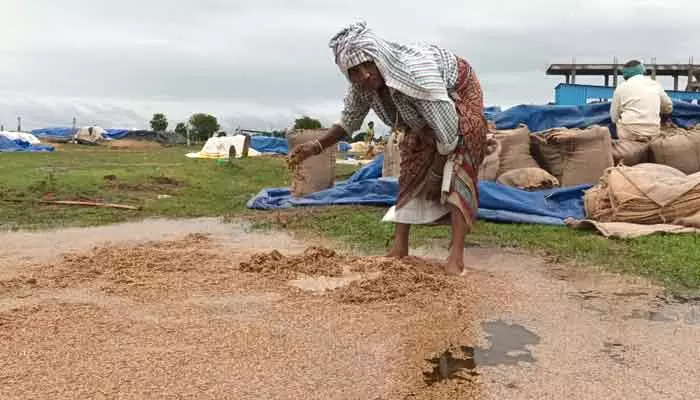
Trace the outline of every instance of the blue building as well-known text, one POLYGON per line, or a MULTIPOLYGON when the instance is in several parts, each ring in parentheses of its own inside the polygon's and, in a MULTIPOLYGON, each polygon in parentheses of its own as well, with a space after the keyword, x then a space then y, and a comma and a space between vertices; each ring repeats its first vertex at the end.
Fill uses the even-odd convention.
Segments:
MULTIPOLYGON (((593 102, 604 102, 612 99, 615 87, 617 87, 622 68, 615 57, 613 64, 577 64, 574 59, 571 64, 553 64, 548 67, 546 74, 564 76, 566 81, 555 88, 555 104, 560 105, 581 105, 593 102), (604 86, 576 84, 576 76, 600 76, 604 78, 604 86), (612 78, 612 85, 610 85, 610 78, 612 78)), ((658 76, 673 77, 673 90, 666 91, 673 100, 700 103, 700 65, 694 64, 692 57, 687 64, 657 64, 653 58, 647 70, 647 74, 654 80, 658 76), (685 91, 679 90, 680 78, 687 78, 685 91)))
MULTIPOLYGON (((555 104, 560 105, 581 105, 593 102, 602 102, 611 100, 614 92, 614 87, 604 86, 573 84, 561 83, 555 87, 555 104)), ((671 90, 666 90, 667 94, 674 100, 681 101, 694 102, 700 104, 700 92, 681 91, 671 90)))

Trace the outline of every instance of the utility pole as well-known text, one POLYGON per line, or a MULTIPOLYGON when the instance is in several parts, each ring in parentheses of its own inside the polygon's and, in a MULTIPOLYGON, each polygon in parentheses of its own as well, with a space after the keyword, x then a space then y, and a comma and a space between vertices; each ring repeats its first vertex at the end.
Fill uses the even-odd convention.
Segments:
POLYGON ((190 128, 186 128, 186 135, 187 141, 187 145, 189 148, 191 144, 190 139, 190 128))
POLYGON ((21 132, 21 118, 19 115, 17 118, 17 132, 21 132))

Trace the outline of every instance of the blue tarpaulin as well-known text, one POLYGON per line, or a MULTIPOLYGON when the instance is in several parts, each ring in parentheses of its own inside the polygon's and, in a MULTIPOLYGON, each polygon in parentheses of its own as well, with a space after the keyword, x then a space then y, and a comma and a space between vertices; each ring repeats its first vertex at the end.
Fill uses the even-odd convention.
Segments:
MULTIPOLYGON (((493 182, 479 182, 480 198, 479 218, 491 221, 559 225, 568 217, 579 219, 584 218, 583 191, 591 186, 584 186, 533 192, 524 191, 493 182)), ((396 178, 381 178, 383 158, 381 154, 371 163, 359 170, 347 181, 338 183, 332 188, 299 198, 292 197, 289 189, 285 188, 264 189, 247 203, 249 208, 264 210, 288 208, 298 206, 356 205, 391 206, 395 204, 398 191, 398 182, 396 178)))
POLYGON ((36 129, 31 131, 32 134, 38 138, 42 139, 43 138, 60 139, 69 140, 73 137, 73 132, 72 128, 56 127, 50 127, 48 128, 36 129))
POLYGON ((341 152, 348 152, 352 150, 352 147, 350 143, 343 141, 342 141, 338 143, 338 150, 341 152))
MULTIPOLYGON (((531 131, 536 132, 558 127, 571 128, 584 128, 596 124, 604 126, 611 126, 610 111, 610 102, 575 106, 541 105, 518 105, 501 112, 494 112, 486 113, 487 118, 493 121, 498 129, 514 129, 520 124, 526 124, 531 131)), ((672 117, 673 122, 682 127, 688 128, 700 123, 700 105, 691 104, 686 102, 675 101, 672 117)))
POLYGON ((487 119, 491 119, 497 114, 502 112, 502 111, 501 107, 495 106, 491 106, 489 107, 485 107, 484 109, 484 113, 487 119))
POLYGON ((54 147, 45 145, 33 145, 28 142, 21 140, 13 140, 3 136, 0 136, 0 152, 50 152, 54 151, 54 147))
MULTIPOLYGON (((46 128, 32 130, 31 133, 40 139, 43 138, 57 139, 70 140, 73 136, 75 131, 71 128, 65 127, 52 127, 46 128)), ((108 139, 120 139, 126 137, 129 133, 129 129, 106 129, 103 136, 108 139)))
POLYGON ((283 155, 287 154, 289 150, 287 140, 283 138, 280 138, 255 135, 257 136, 251 136, 251 148, 261 153, 266 153, 279 154, 283 155))
POLYGON ((110 139, 116 140, 117 139, 121 139, 129 135, 130 130, 126 129, 106 129, 104 134, 103 135, 105 138, 110 139))

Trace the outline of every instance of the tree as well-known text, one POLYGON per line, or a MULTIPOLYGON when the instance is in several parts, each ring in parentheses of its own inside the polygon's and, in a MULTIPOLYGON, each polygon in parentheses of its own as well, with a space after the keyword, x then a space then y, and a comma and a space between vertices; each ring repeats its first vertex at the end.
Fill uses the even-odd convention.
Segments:
POLYGON ((286 132, 282 130, 273 130, 270 134, 271 137, 280 138, 285 138, 286 136, 286 132))
POLYGON ((167 119, 164 114, 160 113, 155 113, 150 123, 152 129, 157 132, 165 132, 168 126, 168 122, 167 119))
POLYGON ((360 142, 364 142, 367 136, 367 132, 361 132, 352 137, 352 139, 351 139, 353 143, 360 142))
POLYGON ((189 120, 189 124, 192 130, 193 137, 204 142, 220 129, 220 125, 215 117, 211 115, 202 113, 198 113, 191 116, 189 120))
POLYGON ((294 129, 319 129, 323 127, 320 121, 312 118, 308 116, 303 116, 295 120, 294 129))
POLYGON ((174 132, 178 135, 185 137, 187 134, 187 128, 185 123, 180 122, 180 123, 177 124, 174 130, 174 132))

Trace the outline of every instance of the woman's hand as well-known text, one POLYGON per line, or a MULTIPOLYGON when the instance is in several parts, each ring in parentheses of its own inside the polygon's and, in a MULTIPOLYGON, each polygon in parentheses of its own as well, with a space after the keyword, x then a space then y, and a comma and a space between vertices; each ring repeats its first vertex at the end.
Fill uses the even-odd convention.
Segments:
POLYGON ((320 154, 327 148, 331 146, 335 146, 338 142, 345 134, 345 130, 340 125, 333 125, 324 136, 316 140, 315 140, 298 145, 292 150, 287 159, 287 164, 290 169, 297 167, 302 162, 312 156, 320 154))
POLYGON ((311 141, 296 146, 288 156, 287 163, 290 168, 294 168, 310 157, 319 154, 320 147, 316 141, 311 141))

